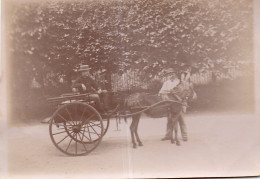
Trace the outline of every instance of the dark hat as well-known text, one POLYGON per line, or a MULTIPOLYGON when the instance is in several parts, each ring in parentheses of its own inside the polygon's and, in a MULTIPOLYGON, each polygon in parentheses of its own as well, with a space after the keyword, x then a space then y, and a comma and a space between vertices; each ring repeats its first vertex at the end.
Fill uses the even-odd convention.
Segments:
POLYGON ((79 67, 78 71, 89 71, 91 68, 87 65, 80 65, 80 69, 79 67))

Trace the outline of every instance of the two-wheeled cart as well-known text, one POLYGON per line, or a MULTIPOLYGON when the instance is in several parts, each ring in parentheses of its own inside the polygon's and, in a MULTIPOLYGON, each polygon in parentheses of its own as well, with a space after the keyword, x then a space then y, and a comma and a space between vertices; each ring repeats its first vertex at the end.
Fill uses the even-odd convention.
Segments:
MULTIPOLYGON (((49 133, 52 141, 55 146, 62 152, 68 155, 73 156, 80 156, 85 155, 89 153, 95 149, 100 143, 103 137, 106 133, 108 129, 110 122, 110 118, 114 115, 119 113, 116 107, 108 113, 100 113, 96 108, 93 100, 90 99, 91 94, 67 94, 57 97, 47 99, 51 102, 57 107, 56 111, 54 112, 49 121, 49 133)), ((150 106, 145 107, 139 111, 131 114, 125 115, 120 115, 125 117, 135 115, 141 113, 150 109, 156 106, 167 103, 175 102, 177 101, 163 101, 157 103, 150 106)))

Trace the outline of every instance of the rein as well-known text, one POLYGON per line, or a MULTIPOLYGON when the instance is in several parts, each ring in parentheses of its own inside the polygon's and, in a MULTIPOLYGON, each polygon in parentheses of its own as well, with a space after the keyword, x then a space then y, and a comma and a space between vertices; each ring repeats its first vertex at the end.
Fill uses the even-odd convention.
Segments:
POLYGON ((152 108, 164 103, 175 103, 188 107, 188 105, 180 102, 179 101, 171 100, 163 100, 165 101, 161 101, 154 104, 150 106, 144 107, 141 108, 145 108, 140 111, 134 113, 123 115, 116 115, 119 117, 130 117, 134 115, 140 114, 152 108))

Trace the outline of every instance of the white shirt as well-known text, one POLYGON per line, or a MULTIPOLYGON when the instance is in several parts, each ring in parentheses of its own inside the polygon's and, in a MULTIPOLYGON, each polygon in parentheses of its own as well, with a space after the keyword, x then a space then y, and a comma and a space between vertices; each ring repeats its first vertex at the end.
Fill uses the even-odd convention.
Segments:
POLYGON ((159 92, 159 94, 166 94, 170 93, 171 89, 172 91, 174 87, 175 88, 180 82, 180 80, 176 78, 176 80, 175 78, 172 82, 172 80, 168 80, 164 82, 162 87, 159 92))

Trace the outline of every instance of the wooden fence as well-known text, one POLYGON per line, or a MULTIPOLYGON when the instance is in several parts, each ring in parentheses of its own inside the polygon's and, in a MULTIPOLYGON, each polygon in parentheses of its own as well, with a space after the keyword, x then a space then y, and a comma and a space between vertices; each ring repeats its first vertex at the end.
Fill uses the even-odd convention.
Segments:
MULTIPOLYGON (((125 73, 121 75, 115 74, 112 75, 112 89, 115 91, 122 91, 127 90, 138 89, 142 88, 143 89, 147 89, 149 85, 150 82, 144 81, 140 79, 141 73, 139 72, 130 70, 125 73)), ((211 83, 213 81, 212 76, 212 72, 208 71, 209 72, 198 73, 191 75, 191 82, 195 85, 203 85, 211 83)), ((236 69, 234 68, 229 70, 227 74, 218 73, 216 79, 217 81, 225 79, 234 79, 238 77, 243 75, 243 73, 236 69)), ((159 76, 155 78, 158 79, 162 81, 162 82, 166 80, 166 78, 159 79, 159 76)))
MULTIPOLYGON (((143 76, 142 72, 139 72, 135 70, 129 70, 127 71, 122 75, 116 74, 112 74, 112 90, 115 91, 121 91, 139 89, 148 89, 149 85, 152 81, 145 81, 141 79, 141 76, 143 76)), ((207 71, 209 72, 199 73, 193 74, 191 77, 191 82, 195 85, 202 85, 207 84, 213 81, 212 76, 212 72, 207 71)), ((229 69, 229 70, 228 74, 218 74, 216 80, 229 79, 234 79, 244 74, 240 71, 238 70, 234 69, 229 69)), ((94 74, 93 78, 94 77, 96 81, 104 81, 104 76, 101 76, 97 74, 94 74)), ((38 82, 34 79, 32 82, 32 88, 39 88, 41 87, 38 82)), ((162 82, 168 79, 167 78, 162 78, 158 76, 154 78, 162 82)))

